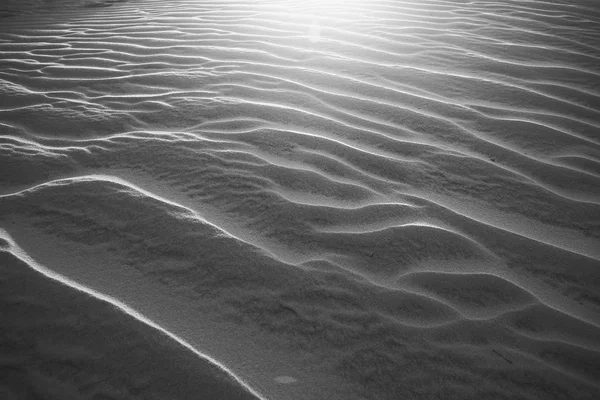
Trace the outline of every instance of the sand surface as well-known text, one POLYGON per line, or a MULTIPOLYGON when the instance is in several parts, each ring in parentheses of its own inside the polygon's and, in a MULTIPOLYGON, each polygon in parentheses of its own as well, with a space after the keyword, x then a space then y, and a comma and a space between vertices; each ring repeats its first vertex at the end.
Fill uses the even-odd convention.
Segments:
POLYGON ((465 399, 600 399, 600 30, 600 4, 592 0, 406 1, 212 0, 6 0, 0 8, 0 399, 260 399, 264 400, 465 399))

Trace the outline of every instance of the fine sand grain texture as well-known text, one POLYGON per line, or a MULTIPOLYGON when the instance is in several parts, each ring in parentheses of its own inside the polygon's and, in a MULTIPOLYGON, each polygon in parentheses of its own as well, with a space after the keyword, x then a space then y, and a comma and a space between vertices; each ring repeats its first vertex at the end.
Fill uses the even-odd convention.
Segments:
POLYGON ((213 0, 6 0, 0 8, 0 399, 244 399, 281 400, 540 399, 600 399, 600 30, 600 3, 589 0, 410 1, 406 0, 213 0))
POLYGON ((3 399, 76 399, 83 398, 106 399, 148 399, 155 398, 184 399, 199 398, 258 399, 231 376, 159 331, 142 324, 109 303, 98 300, 78 291, 59 284, 36 272, 21 258, 22 254, 14 254, 7 240, 0 239, 5 246, 0 251, 2 326, 0 347, 2 351, 1 372, 1 394, 3 399))

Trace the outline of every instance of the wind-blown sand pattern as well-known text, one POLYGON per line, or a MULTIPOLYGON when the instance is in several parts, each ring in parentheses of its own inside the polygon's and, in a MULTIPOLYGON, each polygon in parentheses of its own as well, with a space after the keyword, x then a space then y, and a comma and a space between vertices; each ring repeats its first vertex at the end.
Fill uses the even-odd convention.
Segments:
POLYGON ((591 0, 525 1, 375 1, 8 0, 0 8, 0 178, 1 398, 22 399, 45 395, 49 398, 292 399, 595 399, 600 397, 600 34, 600 5, 591 0))

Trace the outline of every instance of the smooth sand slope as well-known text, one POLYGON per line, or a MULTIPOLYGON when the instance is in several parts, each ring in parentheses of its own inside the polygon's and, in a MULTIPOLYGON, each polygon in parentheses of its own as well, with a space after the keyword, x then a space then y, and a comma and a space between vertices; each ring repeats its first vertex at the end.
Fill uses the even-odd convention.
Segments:
POLYGON ((222 370, 159 331, 140 323, 108 303, 95 299, 73 289, 69 289, 35 272, 8 238, 2 238, 0 256, 3 321, 1 343, 2 354, 0 395, 4 399, 77 399, 81 398, 142 399, 158 398, 181 399, 204 398, 259 399, 222 370))
POLYGON ((433 399, 594 399, 600 396, 600 135, 600 6, 592 1, 208 1, 40 1, 6 2, 0 12, 0 214, 2 307, 1 366, 7 373, 0 394, 20 399, 52 389, 56 398, 96 398, 433 399))

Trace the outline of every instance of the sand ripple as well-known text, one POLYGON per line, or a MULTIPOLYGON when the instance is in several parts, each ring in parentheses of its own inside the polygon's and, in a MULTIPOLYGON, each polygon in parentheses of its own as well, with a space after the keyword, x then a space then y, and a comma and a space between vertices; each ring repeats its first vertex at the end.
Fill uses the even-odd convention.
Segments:
POLYGON ((485 398, 593 398, 600 390, 600 138, 600 30, 600 8, 592 1, 310 1, 31 0, 23 2, 8 1, 0 11, 0 228, 5 241, 14 240, 33 260, 72 281, 122 302, 202 352, 212 356, 267 398, 482 398, 471 387, 485 388, 485 398))

